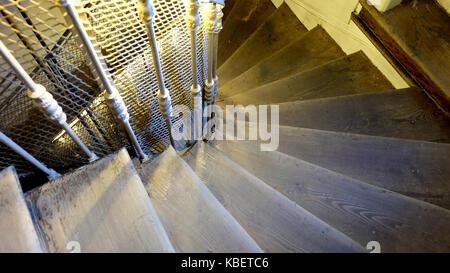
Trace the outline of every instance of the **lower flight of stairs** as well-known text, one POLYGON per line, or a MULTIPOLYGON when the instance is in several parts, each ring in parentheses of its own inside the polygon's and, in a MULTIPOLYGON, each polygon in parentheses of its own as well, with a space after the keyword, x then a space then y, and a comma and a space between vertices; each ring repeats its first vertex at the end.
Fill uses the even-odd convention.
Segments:
MULTIPOLYGON (((181 156, 172 148, 144 163, 134 162, 124 149, 63 176, 23 195, 13 167, 0 172, 0 252, 6 252, 189 252, 367 252, 368 242, 378 241, 382 252, 450 252, 450 164, 450 122, 418 88, 396 90, 361 51, 346 55, 320 25, 307 32, 285 3, 275 10, 270 0, 235 1, 223 26, 221 48, 217 104, 279 105, 279 145, 275 151, 261 151, 262 140, 219 140, 199 141, 181 156)), ((255 126, 250 122, 241 120, 244 126, 255 126)))
MULTIPOLYGON (((216 141, 208 143, 199 143, 182 157, 172 147, 152 160, 136 166, 124 150, 70 173, 28 193, 23 197, 13 168, 6 169, 0 175, 2 187, 2 231, 0 238, 3 252, 69 252, 71 243, 76 242, 82 252, 311 252, 365 252, 365 245, 370 241, 380 241, 383 252, 448 252, 450 240, 448 236, 450 217, 448 210, 342 174, 279 151, 261 152, 257 142, 241 141, 216 141), (25 199, 31 212, 26 209, 25 199), (8 196, 8 203, 3 195, 8 196)), ((307 134, 318 134, 322 132, 305 129, 307 134)))
POLYGON ((26 198, 37 225, 44 240, 46 250, 53 252, 66 252, 71 241, 79 244, 82 252, 174 252, 173 247, 158 216, 135 168, 126 150, 123 149, 117 153, 90 164, 50 182, 26 194, 26 198))

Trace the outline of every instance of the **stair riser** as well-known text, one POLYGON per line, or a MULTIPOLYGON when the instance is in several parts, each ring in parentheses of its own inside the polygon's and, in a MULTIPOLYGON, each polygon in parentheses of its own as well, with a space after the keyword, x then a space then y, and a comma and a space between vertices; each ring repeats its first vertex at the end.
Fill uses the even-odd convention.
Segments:
POLYGON ((390 83, 379 71, 361 51, 308 71, 297 74, 253 89, 224 99, 226 103, 247 105, 250 104, 270 104, 294 101, 317 99, 367 93, 390 90, 395 88, 390 83))
POLYGON ((223 86, 219 91, 220 96, 230 96, 237 93, 246 91, 264 84, 305 71, 332 61, 346 55, 339 47, 321 27, 316 27, 305 35, 285 47, 281 50, 251 68, 244 73, 234 79, 223 86))
POLYGON ((236 50, 232 56, 222 65, 218 71, 221 86, 234 78, 254 65, 278 51, 293 41, 305 34, 307 30, 300 22, 294 13, 293 13, 285 2, 249 37, 246 42, 242 44, 240 48, 236 50))

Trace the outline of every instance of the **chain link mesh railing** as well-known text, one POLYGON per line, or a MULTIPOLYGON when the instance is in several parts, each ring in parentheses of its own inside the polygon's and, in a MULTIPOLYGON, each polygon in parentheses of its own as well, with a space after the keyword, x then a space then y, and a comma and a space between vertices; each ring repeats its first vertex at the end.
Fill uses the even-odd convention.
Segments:
MULTIPOLYGON (((42 84, 53 96, 67 115, 68 123, 84 143, 99 156, 106 155, 128 144, 126 138, 118 129, 95 80, 90 71, 83 52, 75 40, 74 33, 63 17, 60 9, 53 0, 25 1, 1 0, 0 13, 0 38, 36 83, 42 84)), ((83 152, 61 128, 46 117, 27 95, 27 90, 2 58, 0 64, 0 130, 36 158, 55 170, 62 171, 86 164, 88 160, 83 152)), ((0 145, 0 169, 14 164, 21 176, 33 173, 36 169, 16 155, 5 146, 0 145)))
MULTIPOLYGON (((68 123, 87 146, 100 157, 129 144, 107 106, 97 80, 90 71, 91 65, 71 26, 66 23, 64 12, 55 0, 1 0, 0 37, 19 62, 37 83, 44 85, 62 107, 68 118, 68 123)), ((146 30, 137 13, 137 0, 78 0, 80 16, 87 30, 95 36, 96 45, 100 48, 110 74, 127 106, 132 127, 144 152, 150 155, 161 152, 169 145, 169 134, 164 120, 159 110, 157 97, 158 87, 146 30)), ((42 162, 60 172, 88 163, 86 156, 65 132, 45 117, 27 96, 25 88, 4 61, 0 59, 0 130, 42 162)), ((190 88, 192 83, 190 33, 185 21, 186 3, 182 0, 154 0, 155 14, 154 28, 166 86, 170 93, 173 106, 182 105, 187 107, 189 113, 174 113, 172 121, 176 129, 184 118, 191 119, 191 108, 190 88)), ((3 145, 0 148, 0 169, 14 164, 21 175, 32 173, 37 170, 3 145)), ((203 23, 198 31, 198 82, 203 88, 207 67, 207 36, 203 23)), ((187 143, 177 143, 178 150, 185 147, 187 143)))
MULTIPOLYGON (((96 41, 101 50, 114 81, 128 108, 131 124, 144 152, 151 154, 162 152, 169 144, 169 133, 158 107, 157 96, 158 86, 149 43, 145 26, 139 18, 137 11, 137 0, 94 1, 90 0, 82 0, 85 15, 96 37, 96 41)), ((190 33, 185 22, 186 10, 184 0, 154 0, 154 7, 155 12, 154 25, 156 39, 166 86, 170 93, 173 106, 184 104, 191 111, 190 93, 192 82, 190 33)), ((203 84, 207 68, 207 45, 206 32, 203 26, 198 30, 198 55, 199 65, 198 82, 203 84)), ((179 128, 183 118, 190 118, 190 111, 187 113, 176 113, 172 119, 175 128, 179 128)), ((183 148, 187 143, 176 143, 178 149, 183 148)))

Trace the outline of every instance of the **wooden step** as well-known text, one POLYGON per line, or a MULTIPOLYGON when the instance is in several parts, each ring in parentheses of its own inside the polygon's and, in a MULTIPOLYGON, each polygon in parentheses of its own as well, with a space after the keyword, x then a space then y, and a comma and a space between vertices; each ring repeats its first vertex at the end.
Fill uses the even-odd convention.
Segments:
POLYGON ((173 252, 174 250, 135 168, 126 150, 122 149, 117 153, 78 169, 38 188, 30 192, 26 196, 37 218, 40 227, 47 240, 50 252, 67 252, 67 244, 73 241, 79 243, 82 252, 173 252))
POLYGON ((380 91, 391 90, 395 88, 392 85, 371 62, 363 52, 358 52, 341 58, 337 60, 305 72, 303 72, 257 87, 246 92, 239 93, 224 100, 233 104, 240 104, 244 105, 253 104, 265 104, 314 99, 349 95, 380 91))
POLYGON ((0 171, 0 253, 31 253, 42 252, 40 241, 25 201, 18 177, 14 167, 10 167, 0 171))
POLYGON ((399 138, 439 142, 450 142, 450 122, 435 106, 420 89, 414 88, 405 89, 333 98, 281 103, 279 107, 280 123, 282 125, 350 133, 399 138))
MULTIPOLYGON (((278 134, 277 151, 287 154, 364 182, 393 191, 446 208, 450 210, 450 197, 448 179, 450 172, 447 167, 450 163, 449 153, 450 145, 446 143, 440 143, 355 134, 286 126, 279 126, 278 134)), ((258 129, 258 123, 235 121, 235 128, 245 127, 245 134, 248 140, 249 128, 258 129)), ((229 137, 216 130, 216 139, 234 140, 236 137, 229 137)), ((267 145, 271 140, 254 139, 252 141, 267 145)), ((269 132, 273 131, 269 127, 269 132)))
POLYGON ((450 68, 450 18, 447 12, 441 8, 436 1, 430 0, 413 1, 409 0, 404 0, 402 4, 389 11, 384 13, 380 13, 366 1, 360 0, 362 9, 358 16, 365 25, 376 37, 382 44, 402 65, 407 70, 408 74, 424 88, 440 105, 448 113, 450 113, 450 78, 449 74, 450 68))
POLYGON ((220 203, 179 155, 170 147, 162 154, 152 161, 141 165, 138 171, 151 198, 157 212, 170 239, 177 252, 258 252, 262 251, 256 243, 220 203))
MULTIPOLYGON (((258 144, 245 141, 217 141, 215 147, 228 156, 238 164, 322 220, 344 233, 364 246, 371 241, 376 241, 380 243, 382 252, 450 252, 450 211, 377 187, 350 178, 276 151, 266 152, 261 152, 258 144)), ((352 163, 345 160, 348 164, 352 163)))
POLYGON ((228 82, 219 89, 219 96, 230 96, 239 92, 243 92, 251 89, 285 77, 305 71, 332 61, 345 55, 337 44, 326 32, 321 26, 317 26, 306 34, 275 53, 232 80, 228 82))
POLYGON ((264 251, 271 252, 347 252, 364 251, 360 246, 343 234, 337 231, 296 204, 254 176, 249 173, 215 149, 200 141, 191 151, 186 154, 185 159, 196 173, 233 216, 247 231, 264 251))
POLYGON ((245 1, 237 1, 223 24, 223 29, 219 36, 218 67, 220 67, 247 39, 276 9, 271 0, 247 0, 245 1))
POLYGON ((218 70, 219 84, 223 85, 230 80, 234 78, 264 59, 268 57, 288 44, 305 34, 307 30, 301 23, 297 17, 290 9, 285 2, 250 36, 218 70))
POLYGON ((228 17, 228 16, 231 12, 234 6, 238 0, 227 0, 225 4, 225 6, 222 10, 223 14, 222 21, 223 25, 228 17))
POLYGON ((406 195, 450 209, 450 184, 448 183, 450 175, 450 145, 448 144, 409 140, 351 134, 302 128, 280 126, 279 133, 280 137, 278 151, 346 175, 364 182, 406 195))

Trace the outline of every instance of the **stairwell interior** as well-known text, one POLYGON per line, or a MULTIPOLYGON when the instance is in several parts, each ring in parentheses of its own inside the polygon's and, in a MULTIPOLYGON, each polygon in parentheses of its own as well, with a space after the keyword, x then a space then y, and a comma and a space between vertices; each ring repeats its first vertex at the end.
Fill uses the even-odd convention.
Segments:
MULTIPOLYGON (((450 252, 450 121, 447 113, 422 86, 409 86, 385 59, 380 60, 363 50, 350 51, 335 40, 327 27, 300 21, 294 1, 246 0, 226 0, 224 8, 216 61, 218 82, 214 103, 224 109, 228 105, 277 105, 279 110, 279 144, 275 151, 262 151, 260 146, 268 141, 260 137, 252 140, 216 140, 206 133, 203 140, 182 143, 170 141, 158 93, 143 94, 144 90, 158 89, 157 65, 152 66, 152 49, 146 40, 132 39, 134 33, 147 33, 136 17, 129 28, 131 45, 144 45, 131 53, 125 50, 126 41, 114 52, 115 44, 89 14, 97 14, 95 4, 80 6, 89 11, 79 11, 90 38, 98 42, 97 54, 103 55, 102 63, 117 86, 131 114, 130 124, 149 159, 142 160, 125 131, 117 125, 104 100, 100 96, 103 84, 92 69, 76 69, 64 83, 57 85, 54 97, 67 113, 69 124, 75 118, 90 124, 84 128, 101 128, 96 131, 84 130, 81 138, 100 159, 89 162, 81 150, 55 125, 29 103, 22 110, 28 113, 26 121, 19 122, 21 111, 7 109, 17 101, 27 99, 26 90, 9 78, 9 71, 1 67, 2 83, 13 82, 4 92, 9 101, 2 101, 2 116, 11 115, 12 121, 0 125, 0 132, 21 135, 52 131, 37 141, 37 146, 53 143, 50 149, 40 153, 31 146, 31 154, 57 170, 63 175, 50 181, 36 169, 29 169, 22 159, 2 146, 2 161, 10 163, 0 173, 0 252, 69 252, 75 249, 82 252, 240 252, 250 253, 271 252, 369 252, 368 242, 378 242, 382 252, 450 252), (58 158, 65 158, 69 162, 57 165, 58 158), (90 93, 80 92, 88 84, 90 93), (85 109, 83 114, 75 113, 75 109, 85 109)), ((181 56, 171 55, 176 45, 155 21, 164 74, 169 92, 177 88, 190 91, 173 94, 174 105, 186 105, 188 113, 196 108, 192 92, 190 47, 181 56), (178 77, 171 75, 179 71, 189 71, 178 77)), ((434 62, 441 65, 443 72, 433 74, 446 94, 449 62, 441 59, 434 62)), ((208 60, 199 60, 198 79, 203 90, 208 89, 208 60)), ((208 53, 207 26, 201 26, 198 35, 200 57, 208 53)), ((6 0, 2 7, 3 24, 11 29, 14 16, 6 0)), ((391 16, 397 11, 417 8, 412 0, 378 16, 391 16)), ((157 10, 177 6, 178 1, 154 1, 157 10)), ((67 34, 64 41, 83 48, 78 35, 67 34)), ((243 116, 232 125, 250 128, 253 124, 243 116)), ((18 33, 13 30, 0 36, 7 46, 9 37, 18 33)), ((438 37, 450 44, 449 32, 441 32, 438 37)), ((26 146, 26 136, 12 140, 26 146)), ((175 36, 190 42, 188 33, 175 36)), ((38 82, 42 75, 36 72, 32 79, 38 82)), ((219 115, 211 115, 207 118, 218 122, 219 115)), ((426 5, 438 5, 435 1, 427 0, 426 5)), ((172 116, 173 125, 182 120, 172 116)), ((46 19, 30 18, 43 24, 46 19)), ((439 27, 449 29, 450 21, 447 17, 447 25, 439 27)), ((21 64, 22 59, 9 48, 21 64)))

